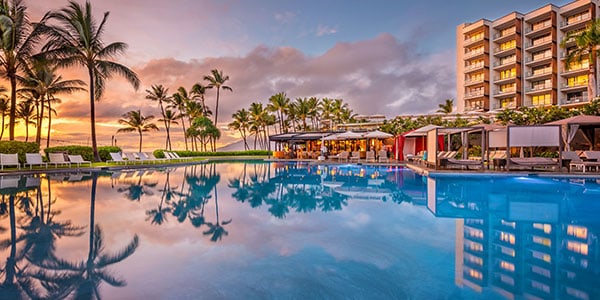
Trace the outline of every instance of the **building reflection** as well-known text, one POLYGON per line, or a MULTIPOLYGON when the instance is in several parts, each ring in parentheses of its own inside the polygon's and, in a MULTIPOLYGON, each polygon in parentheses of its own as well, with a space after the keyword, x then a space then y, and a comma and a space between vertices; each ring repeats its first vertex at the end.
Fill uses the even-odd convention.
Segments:
POLYGON ((600 204, 598 200, 600 185, 593 180, 556 180, 527 177, 518 178, 506 177, 479 179, 439 177, 428 179, 428 208, 438 217, 456 218, 456 245, 455 282, 457 286, 464 286, 480 292, 490 290, 509 299, 520 298, 545 299, 593 299, 600 294, 600 245, 598 239, 600 232, 600 204), (486 184, 479 184, 478 180, 486 180, 486 184))

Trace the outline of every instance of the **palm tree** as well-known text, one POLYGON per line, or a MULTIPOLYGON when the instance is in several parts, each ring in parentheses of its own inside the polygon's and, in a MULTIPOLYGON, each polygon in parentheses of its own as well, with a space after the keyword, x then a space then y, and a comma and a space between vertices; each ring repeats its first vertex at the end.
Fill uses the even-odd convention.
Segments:
MULTIPOLYGON (((2 138, 4 133, 5 127, 5 118, 6 114, 9 110, 9 105, 10 99, 4 94, 0 94, 0 106, 1 122, 0 137, 0 141, 2 138)), ((2 93, 2 89, 6 90, 5 88, 0 86, 0 93, 2 93)))
POLYGON ((307 124, 306 120, 310 115, 311 114, 309 102, 307 98, 297 98, 293 105, 296 117, 301 121, 302 121, 302 130, 305 131, 307 130, 307 124))
POLYGON ((186 150, 188 150, 188 146, 186 133, 186 129, 184 119, 186 115, 187 107, 189 100, 188 94, 184 87, 179 87, 176 93, 172 95, 169 107, 177 109, 179 112, 179 117, 181 120, 184 136, 184 141, 186 150))
POLYGON ((205 103, 205 96, 207 87, 199 83, 195 83, 192 87, 190 91, 190 98, 193 100, 199 100, 202 107, 202 112, 204 116, 207 116, 211 114, 211 112, 207 107, 205 103))
POLYGON ((106 87, 106 80, 117 74, 123 77, 137 90, 140 82, 136 74, 127 67, 110 60, 118 55, 123 54, 127 48, 127 44, 120 42, 115 42, 105 45, 102 38, 109 13, 105 12, 100 23, 97 23, 92 14, 91 2, 86 1, 85 7, 74 1, 69 1, 69 5, 58 12, 53 13, 49 16, 58 22, 59 26, 54 26, 49 33, 49 40, 44 49, 46 55, 57 61, 59 66, 66 67, 78 65, 87 68, 89 79, 90 117, 92 147, 95 161, 101 161, 97 150, 96 131, 95 102, 100 100, 106 87))
POLYGON ((269 100, 270 103, 267 105, 267 109, 273 112, 277 113, 279 124, 279 132, 282 133, 287 132, 287 128, 284 127, 285 121, 285 116, 290 108, 290 100, 283 91, 270 97, 269 100))
POLYGON ((446 99, 444 104, 438 104, 439 109, 435 112, 441 113, 448 114, 452 113, 453 109, 453 104, 454 100, 452 99, 446 99))
POLYGON ((29 141, 28 140, 29 132, 29 125, 36 126, 36 122, 33 121, 36 117, 34 102, 33 100, 22 101, 22 102, 18 103, 16 113, 18 118, 23 119, 25 124, 26 134, 25 142, 29 141))
POLYGON ((126 126, 126 127, 118 129, 117 133, 118 132, 138 132, 139 136, 139 152, 143 151, 142 150, 142 133, 154 130, 158 131, 159 129, 155 124, 150 122, 155 117, 151 115, 146 117, 142 115, 140 110, 136 111, 132 110, 124 114, 122 119, 119 120, 119 123, 126 126))
POLYGON ((329 98, 323 98, 319 105, 321 113, 320 114, 320 118, 322 121, 324 120, 328 121, 328 127, 327 129, 331 130, 333 129, 334 107, 334 100, 329 98))
POLYGON ((163 102, 168 102, 169 100, 168 92, 168 88, 166 88, 162 85, 152 85, 150 90, 146 90, 147 94, 145 98, 153 101, 157 101, 159 103, 159 107, 161 112, 162 119, 158 120, 164 122, 165 129, 167 134, 165 148, 171 150, 171 144, 169 128, 170 127, 168 123, 164 107, 163 106, 163 102))
POLYGON ((168 148, 169 150, 173 149, 171 147, 170 132, 171 124, 178 124, 176 120, 180 118, 178 114, 170 109, 166 109, 164 113, 163 118, 157 121, 161 121, 165 122, 166 134, 167 134, 168 148))
POLYGON ((80 87, 86 84, 80 80, 62 80, 62 76, 57 74, 57 66, 42 58, 36 58, 31 60, 30 64, 25 70, 25 76, 19 80, 24 87, 19 90, 38 94, 39 98, 36 102, 36 106, 37 120, 36 125, 37 127, 36 142, 39 146, 41 143, 41 137, 42 121, 45 116, 44 108, 49 107, 48 136, 47 147, 49 147, 49 137, 51 125, 51 112, 52 114, 51 102, 56 102, 55 94, 70 94, 77 91, 86 91, 80 87))
POLYGON ((41 38, 41 34, 44 28, 44 24, 48 18, 48 12, 43 16, 39 23, 33 24, 30 21, 27 12, 27 7, 23 5, 21 0, 0 0, 0 33, 2 37, 0 40, 0 72, 8 79, 11 88, 9 122, 9 139, 14 141, 14 133, 16 121, 17 95, 17 81, 18 75, 25 67, 27 63, 27 59, 32 55, 41 38))
POLYGON ((231 87, 224 85, 226 81, 230 80, 228 76, 223 75, 223 72, 216 69, 211 70, 211 75, 205 76, 203 79, 209 81, 207 88, 216 88, 217 92, 216 93, 216 98, 215 115, 214 122, 215 126, 218 126, 218 115, 219 101, 220 89, 232 91, 231 87))
POLYGON ((561 41, 560 46, 565 49, 567 53, 566 62, 567 66, 573 62, 580 62, 585 58, 587 58, 589 63, 588 92, 588 96, 590 100, 595 98, 597 94, 596 75, 596 64, 598 52, 598 48, 600 45, 600 19, 597 19, 588 25, 585 30, 572 32, 566 35, 564 39, 561 41), (570 45, 574 42, 573 46, 570 45))
POLYGON ((249 147, 247 143, 247 131, 249 130, 250 122, 250 113, 246 109, 242 109, 235 112, 232 116, 233 121, 228 125, 230 129, 237 130, 239 131, 242 137, 244 144, 245 150, 249 150, 249 147))

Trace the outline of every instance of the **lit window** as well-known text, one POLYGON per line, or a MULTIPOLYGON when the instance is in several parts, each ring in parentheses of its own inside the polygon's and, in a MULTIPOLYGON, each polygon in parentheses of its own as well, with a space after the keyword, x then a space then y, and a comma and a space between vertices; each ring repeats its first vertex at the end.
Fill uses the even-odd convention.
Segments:
POLYGON ((500 49, 501 51, 508 50, 515 48, 516 48, 516 40, 513 40, 505 42, 500 45, 500 49))
POLYGON ((514 272, 515 270, 515 265, 509 262, 508 262, 501 260, 500 263, 500 268, 507 271, 514 272))
POLYGON ((583 59, 580 61, 576 60, 572 61, 566 65, 566 71, 570 71, 577 70, 585 69, 589 68, 589 59, 583 59))
POLYGON ((532 96, 532 105, 534 106, 538 106, 551 105, 552 103, 552 101, 551 94, 544 94, 542 95, 538 95, 532 96))
POLYGON ((542 230, 544 233, 548 234, 552 232, 552 228, 550 224, 538 223, 533 223, 533 227, 536 229, 542 230))
POLYGON ((537 281, 533 280, 531 282, 531 287, 538 290, 548 293, 550 292, 550 287, 547 285, 537 281))
POLYGON ((551 257, 549 254, 537 251, 532 251, 532 257, 537 259, 542 260, 549 263, 551 262, 551 257))
POLYGON ((500 79, 506 79, 516 77, 516 68, 512 68, 512 69, 505 70, 500 72, 500 79))
POLYGON ((502 241, 510 244, 513 245, 515 244, 515 235, 510 233, 502 232, 500 234, 500 240, 502 241))
POLYGON ((551 247, 551 240, 547 238, 537 236, 533 236, 532 239, 533 243, 534 243, 545 246, 550 247, 551 247))
POLYGON ((578 253, 583 255, 587 255, 588 253, 588 246, 587 244, 573 241, 567 241, 567 249, 573 252, 578 253))
POLYGON ((583 239, 587 239, 587 228, 585 227, 573 225, 568 225, 567 229, 567 233, 568 235, 583 239))
POLYGON ((479 280, 483 279, 483 274, 480 272, 476 270, 471 269, 468 271, 468 275, 472 278, 479 279, 479 280))
POLYGON ((567 79, 567 84, 569 87, 585 85, 588 83, 588 75, 579 75, 581 76, 571 77, 567 79))

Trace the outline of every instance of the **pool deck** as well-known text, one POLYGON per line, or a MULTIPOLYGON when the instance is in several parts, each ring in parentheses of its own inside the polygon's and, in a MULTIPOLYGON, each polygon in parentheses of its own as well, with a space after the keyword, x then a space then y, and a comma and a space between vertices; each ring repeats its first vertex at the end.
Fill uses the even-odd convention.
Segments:
POLYGON ((331 160, 320 161, 312 159, 277 159, 261 156, 224 156, 222 157, 203 157, 188 161, 161 163, 126 164, 108 164, 99 166, 85 167, 62 167, 54 168, 50 167, 46 168, 37 167, 32 169, 25 168, 17 169, 12 168, 4 171, 0 171, 0 176, 5 175, 14 175, 68 173, 73 173, 97 171, 110 171, 133 170, 151 168, 164 168, 179 167, 217 162, 259 160, 267 162, 304 163, 315 165, 343 165, 354 164, 362 166, 381 166, 385 167, 394 166, 404 166, 423 176, 430 176, 432 177, 450 175, 454 176, 458 175, 465 176, 529 176, 552 177, 581 178, 600 178, 600 173, 596 172, 571 172, 546 170, 532 170, 528 169, 518 170, 496 170, 484 168, 480 169, 465 170, 461 169, 434 169, 421 164, 391 160, 393 161, 382 163, 376 162, 342 162, 331 160))

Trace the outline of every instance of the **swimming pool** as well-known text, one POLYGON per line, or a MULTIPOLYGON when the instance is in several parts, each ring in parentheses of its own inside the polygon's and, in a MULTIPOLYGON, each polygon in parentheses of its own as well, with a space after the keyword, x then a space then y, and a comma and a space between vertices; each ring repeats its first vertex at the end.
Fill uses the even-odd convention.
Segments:
POLYGON ((212 163, 165 169, 144 169, 94 173, 36 175, 23 177, 5 176, 0 179, 0 269, 0 298, 34 295, 73 298, 76 294, 97 295, 109 299, 420 299, 444 298, 467 299, 497 299, 521 297, 594 299, 600 295, 600 248, 598 237, 600 226, 600 185, 593 179, 522 177, 446 176, 424 177, 402 167, 370 167, 351 165, 320 166, 304 164, 249 162, 212 163))

